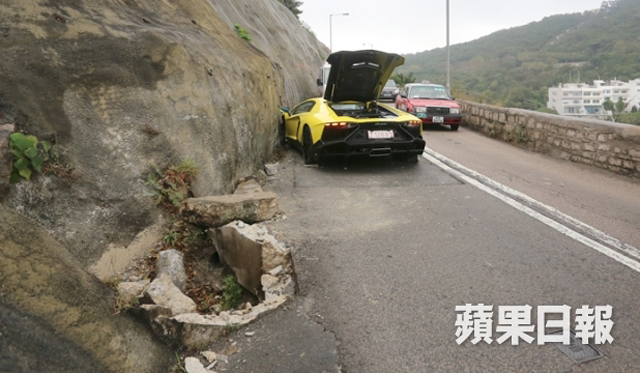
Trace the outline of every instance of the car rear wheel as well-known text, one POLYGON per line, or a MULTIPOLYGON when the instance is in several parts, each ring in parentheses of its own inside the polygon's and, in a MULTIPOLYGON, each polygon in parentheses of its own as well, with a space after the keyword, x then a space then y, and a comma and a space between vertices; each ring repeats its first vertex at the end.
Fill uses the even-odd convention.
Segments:
POLYGON ((459 125, 451 125, 451 130, 453 131, 457 131, 459 127, 459 125))
POLYGON ((305 127, 303 131, 303 155, 305 164, 311 164, 315 163, 313 151, 313 143, 311 133, 308 127, 305 127))
POLYGON ((284 117, 280 117, 280 119, 278 125, 278 139, 279 143, 282 147, 286 145, 286 135, 285 122, 284 117))

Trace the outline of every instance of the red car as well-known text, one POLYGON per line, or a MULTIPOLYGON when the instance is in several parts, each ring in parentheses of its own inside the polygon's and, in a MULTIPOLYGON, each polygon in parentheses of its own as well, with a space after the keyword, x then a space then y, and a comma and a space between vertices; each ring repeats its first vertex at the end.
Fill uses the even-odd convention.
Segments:
POLYGON ((421 119, 423 123, 423 127, 428 124, 437 124, 448 125, 454 131, 458 130, 462 117, 460 111, 460 107, 448 93, 444 87, 440 85, 419 83, 406 84, 401 92, 396 98, 396 107, 401 110, 405 111, 414 115, 421 119))

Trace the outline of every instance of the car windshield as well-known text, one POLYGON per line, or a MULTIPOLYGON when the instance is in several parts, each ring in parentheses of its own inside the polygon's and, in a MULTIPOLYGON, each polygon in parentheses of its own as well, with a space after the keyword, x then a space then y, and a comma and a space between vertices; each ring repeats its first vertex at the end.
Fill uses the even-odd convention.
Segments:
POLYGON ((394 80, 388 80, 385 85, 385 87, 387 87, 396 88, 397 86, 394 80))
POLYGON ((433 99, 449 99, 449 96, 446 91, 444 87, 440 86, 418 86, 411 88, 410 94, 410 98, 433 99))

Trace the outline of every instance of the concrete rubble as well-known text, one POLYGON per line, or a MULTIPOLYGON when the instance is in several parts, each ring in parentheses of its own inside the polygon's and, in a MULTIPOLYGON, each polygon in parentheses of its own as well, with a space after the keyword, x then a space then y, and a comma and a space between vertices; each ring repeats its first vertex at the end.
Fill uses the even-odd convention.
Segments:
MULTIPOLYGON (((268 233, 266 227, 262 225, 247 225, 240 221, 236 221, 219 228, 209 231, 209 235, 215 244, 221 261, 233 270, 240 284, 261 299, 266 299, 266 292, 270 289, 265 289, 261 279, 263 275, 279 267, 278 275, 283 278, 290 277, 291 269, 291 252, 268 233)), ((276 290, 281 293, 280 289, 276 290)))
POLYGON ((187 357, 185 360, 185 369, 187 373, 210 373, 197 358, 193 357, 187 357))
POLYGON ((254 179, 251 179, 244 181, 239 184, 234 192, 234 195, 241 194, 262 193, 263 191, 259 183, 254 179))
POLYGON ((146 290, 150 283, 149 279, 144 281, 134 282, 123 282, 119 283, 117 287, 118 295, 118 302, 119 306, 133 305, 138 303, 139 299, 142 298, 146 290))
POLYGON ((183 261, 184 257, 182 253, 174 249, 162 251, 158 254, 156 265, 156 273, 158 277, 166 273, 169 275, 172 281, 180 290, 184 292, 186 288, 187 280, 183 261))
POLYGON ((167 308, 171 310, 172 315, 177 315, 193 313, 197 312, 197 308, 195 302, 190 298, 182 293, 179 288, 175 286, 168 273, 166 273, 152 281, 145 293, 150 297, 154 304, 167 308))
MULTIPOLYGON (((213 305, 211 314, 200 314, 194 301, 184 294, 187 284, 183 253, 173 249, 159 252, 155 267, 156 277, 153 281, 123 282, 118 285, 118 303, 142 311, 155 333, 170 344, 178 343, 189 348, 199 348, 216 340, 230 329, 240 327, 256 320, 259 316, 279 307, 295 294, 295 283, 290 249, 276 240, 262 224, 246 224, 250 222, 257 223, 274 217, 278 211, 276 194, 263 192, 256 180, 249 179, 239 184, 234 195, 188 199, 181 205, 181 213, 184 219, 192 223, 209 227, 208 232, 221 262, 234 272, 239 284, 258 297, 261 303, 254 305, 248 302, 233 310, 222 311, 220 305, 213 305)), ((207 368, 213 368, 218 361, 224 361, 227 356, 236 352, 238 347, 234 345, 217 355, 212 352, 203 353, 209 364, 203 364, 196 358, 188 358, 185 362, 187 372, 212 372, 207 368)), ((246 336, 253 336, 253 331, 246 336)))
POLYGON ((236 220, 240 220, 250 224, 268 220, 274 218, 279 211, 276 194, 269 192, 259 192, 257 193, 228 195, 218 196, 213 196, 198 198, 190 198, 181 203, 180 209, 180 213, 185 221, 192 224, 214 228, 222 226, 236 220))
POLYGON ((279 163, 277 162, 275 163, 269 164, 265 164, 265 165, 264 169, 267 176, 273 176, 278 172, 279 168, 279 163))

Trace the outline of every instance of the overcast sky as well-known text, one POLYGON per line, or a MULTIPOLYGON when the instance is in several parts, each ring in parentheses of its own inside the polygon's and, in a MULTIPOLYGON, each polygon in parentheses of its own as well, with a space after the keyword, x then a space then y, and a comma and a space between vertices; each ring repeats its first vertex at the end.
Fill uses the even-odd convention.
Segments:
MULTIPOLYGON (((446 0, 302 0, 300 19, 309 26, 321 42, 330 47, 330 17, 332 21, 332 36, 333 51, 344 50, 375 49, 387 52, 404 54, 420 52, 446 46, 446 0), (348 16, 329 16, 348 12, 348 16)), ((473 40, 499 30, 523 25, 540 20, 547 16, 559 14, 582 12, 599 8, 603 0, 450 0, 450 41, 451 45, 473 40)))

